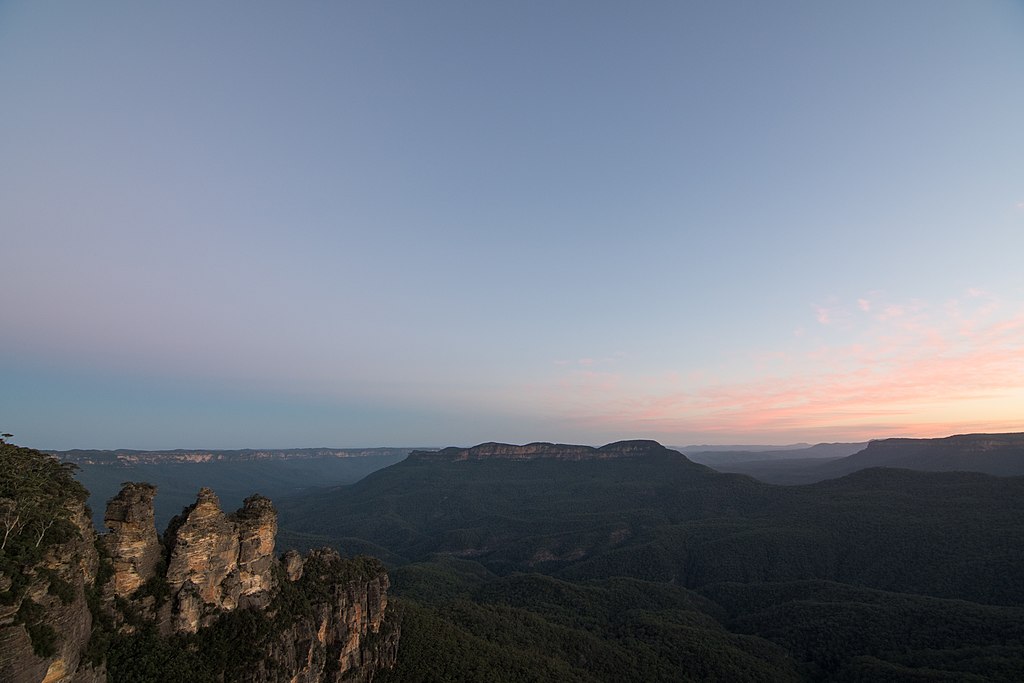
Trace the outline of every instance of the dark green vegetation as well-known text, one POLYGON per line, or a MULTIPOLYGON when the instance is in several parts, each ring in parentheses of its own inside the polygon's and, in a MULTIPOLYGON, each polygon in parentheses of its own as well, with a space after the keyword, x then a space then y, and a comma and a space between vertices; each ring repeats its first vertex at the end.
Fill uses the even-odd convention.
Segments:
MULTIPOLYGON (((99 529, 103 528, 103 512, 109 499, 116 495, 124 481, 146 481, 158 487, 158 494, 154 502, 157 528, 162 528, 184 507, 194 502, 197 489, 202 485, 216 490, 224 506, 233 509, 241 505, 244 499, 255 492, 275 500, 314 487, 354 483, 370 473, 404 459, 404 452, 348 457, 326 456, 283 459, 233 460, 191 463, 187 462, 142 462, 130 465, 118 464, 108 452, 98 452, 80 461, 78 478, 90 491, 89 503, 94 511, 94 522, 99 529)), ((68 452, 78 454, 91 452, 68 452)))
POLYGON ((88 493, 73 477, 75 466, 59 462, 34 450, 7 443, 5 438, 0 438, 0 577, 4 581, 0 593, 0 604, 14 606, 20 603, 13 622, 23 624, 30 637, 34 652, 39 656, 50 656, 55 652, 58 634, 44 619, 44 609, 25 593, 36 575, 42 575, 48 580, 48 592, 65 604, 73 600, 73 587, 42 564, 49 548, 80 536, 78 529, 72 520, 74 503, 82 504, 88 493))
POLYGON ((516 574, 499 578, 471 561, 440 561, 410 565, 392 572, 395 583, 403 591, 404 623, 398 666, 386 681, 444 680, 531 681, 736 681, 799 680, 798 668, 782 648, 760 638, 731 633, 711 615, 723 611, 698 594, 675 586, 620 578, 576 583, 537 574, 516 574))
POLYGON ((352 485, 279 502, 284 540, 298 546, 332 543, 345 552, 372 552, 394 565, 393 581, 406 617, 395 680, 1022 680, 1024 661, 1024 479, 964 473, 870 469, 839 479, 801 487, 768 486, 741 475, 721 474, 659 447, 640 457, 569 462, 555 458, 448 461, 414 456, 352 485))

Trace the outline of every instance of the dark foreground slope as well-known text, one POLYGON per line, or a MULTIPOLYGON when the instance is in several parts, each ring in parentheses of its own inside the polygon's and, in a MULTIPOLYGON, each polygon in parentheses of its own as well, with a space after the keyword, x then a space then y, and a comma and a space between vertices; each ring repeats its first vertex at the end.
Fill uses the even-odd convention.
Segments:
POLYGON ((409 680, 705 680, 971 680, 1017 680, 1024 672, 1024 611, 1024 479, 877 469, 807 487, 772 487, 743 476, 720 474, 649 441, 596 449, 487 446, 414 455, 353 485, 281 503, 285 543, 334 543, 346 552, 371 550, 396 566, 395 587, 404 598, 407 624, 396 670, 409 680), (424 660, 449 673, 440 677, 425 675, 424 660), (476 658, 455 653, 490 653, 476 658))

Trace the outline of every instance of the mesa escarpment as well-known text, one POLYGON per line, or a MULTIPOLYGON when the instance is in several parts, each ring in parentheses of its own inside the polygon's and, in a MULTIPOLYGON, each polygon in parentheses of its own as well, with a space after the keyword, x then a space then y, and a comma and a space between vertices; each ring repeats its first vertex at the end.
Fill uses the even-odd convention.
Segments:
POLYGON ((482 460, 520 460, 549 459, 570 461, 615 459, 675 453, 653 440, 629 440, 611 443, 597 448, 583 445, 557 444, 546 442, 535 442, 523 445, 517 445, 489 442, 468 448, 450 447, 435 451, 423 451, 417 450, 410 453, 409 459, 451 461, 482 460))
MULTIPOLYGON (((13 526, 0 558, 0 680, 16 683, 89 683, 152 680, 155 667, 159 678, 201 681, 231 680, 253 682, 370 681, 394 664, 399 634, 395 616, 388 606, 388 577, 381 563, 369 558, 347 559, 330 550, 315 551, 305 558, 293 551, 276 557, 277 514, 271 501, 259 495, 250 496, 238 511, 225 515, 213 490, 201 489, 194 504, 184 509, 161 538, 153 523, 154 486, 128 482, 108 504, 105 517, 109 532, 97 536, 84 503, 87 493, 68 475, 48 495, 60 504, 23 527, 13 526), (47 514, 56 520, 46 527, 47 514)), ((0 498, 6 521, 31 513, 28 501, 0 498)), ((52 460, 32 450, 30 462, 48 464, 52 460)), ((57 466, 58 474, 69 475, 67 466, 57 466)))

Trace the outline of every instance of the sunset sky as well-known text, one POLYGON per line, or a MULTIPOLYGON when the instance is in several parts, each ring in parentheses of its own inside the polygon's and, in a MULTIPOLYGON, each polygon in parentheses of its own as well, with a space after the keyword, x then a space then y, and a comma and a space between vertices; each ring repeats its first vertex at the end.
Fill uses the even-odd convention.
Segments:
POLYGON ((1024 429, 1024 2, 976 0, 797 2, 108 2, 0 2, 0 428, 21 444, 42 448, 196 448, 471 445, 480 441, 602 443, 625 438, 653 438, 667 444, 818 442, 1024 429))

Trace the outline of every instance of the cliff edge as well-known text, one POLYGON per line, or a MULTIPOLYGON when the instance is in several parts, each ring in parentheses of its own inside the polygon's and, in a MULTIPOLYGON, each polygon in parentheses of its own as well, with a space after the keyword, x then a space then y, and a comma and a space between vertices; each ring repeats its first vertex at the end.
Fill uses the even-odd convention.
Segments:
POLYGON ((371 558, 343 558, 331 549, 315 550, 305 558, 292 551, 276 557, 277 512, 270 500, 252 495, 237 512, 224 514, 215 493, 205 487, 160 536, 153 523, 154 486, 128 482, 108 503, 105 516, 108 533, 97 535, 85 505, 87 493, 72 477, 73 468, 37 451, 0 443, 0 679, 14 683, 88 683, 163 680, 314 683, 320 681, 370 681, 395 663, 399 633, 396 616, 388 606, 388 576, 382 564, 371 558))

